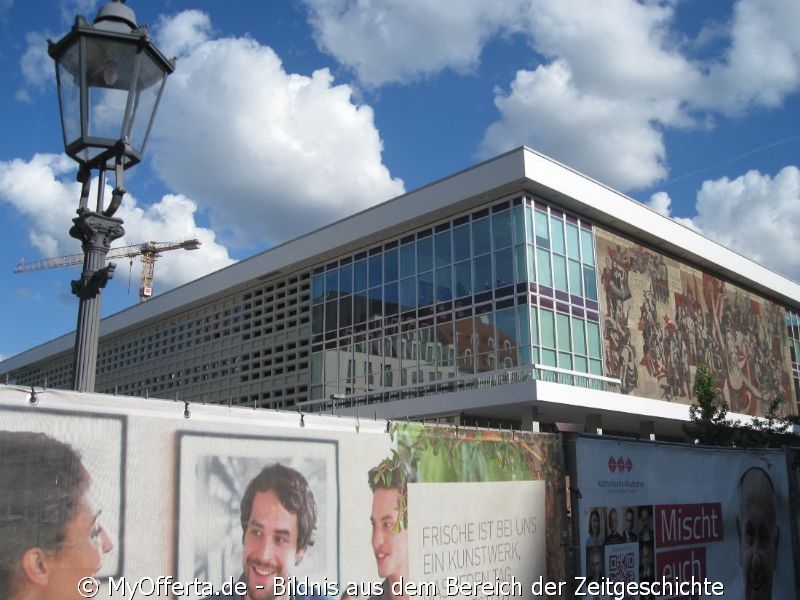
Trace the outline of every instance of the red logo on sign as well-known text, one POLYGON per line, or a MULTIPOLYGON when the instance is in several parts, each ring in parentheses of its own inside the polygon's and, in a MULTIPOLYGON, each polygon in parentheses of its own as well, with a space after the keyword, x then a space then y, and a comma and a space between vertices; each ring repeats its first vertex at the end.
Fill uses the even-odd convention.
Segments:
POLYGON ((621 456, 617 458, 610 456, 608 462, 609 470, 613 473, 617 471, 621 473, 626 472, 624 471, 630 472, 633 467, 633 463, 629 457, 626 458, 621 456))

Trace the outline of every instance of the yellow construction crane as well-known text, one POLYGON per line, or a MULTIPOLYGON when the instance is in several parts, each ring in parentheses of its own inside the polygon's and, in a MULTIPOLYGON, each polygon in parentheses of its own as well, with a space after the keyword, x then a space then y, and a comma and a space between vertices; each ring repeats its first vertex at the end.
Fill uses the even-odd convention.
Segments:
MULTIPOLYGON (((201 244, 200 240, 195 238, 185 239, 185 240, 170 242, 148 242, 110 249, 106 259, 142 257, 142 271, 139 298, 142 303, 152 298, 154 268, 155 262, 159 255, 164 252, 178 249, 197 250, 201 244)), ((19 273, 52 268, 82 264, 84 260, 84 253, 76 254, 46 259, 29 263, 21 261, 13 271, 19 273)))

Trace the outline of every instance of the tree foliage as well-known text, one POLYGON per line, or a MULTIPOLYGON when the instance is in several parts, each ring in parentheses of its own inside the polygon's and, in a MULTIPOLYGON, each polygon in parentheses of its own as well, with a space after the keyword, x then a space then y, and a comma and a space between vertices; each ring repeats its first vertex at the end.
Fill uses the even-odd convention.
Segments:
POLYGON ((703 445, 732 446, 747 448, 766 448, 800 444, 800 438, 790 430, 792 424, 797 422, 797 417, 786 417, 779 414, 783 402, 781 398, 774 398, 768 406, 764 417, 753 418, 747 424, 728 418, 728 406, 721 394, 715 376, 706 364, 697 367, 693 389, 696 402, 689 407, 690 422, 684 426, 684 431, 689 439, 703 445))

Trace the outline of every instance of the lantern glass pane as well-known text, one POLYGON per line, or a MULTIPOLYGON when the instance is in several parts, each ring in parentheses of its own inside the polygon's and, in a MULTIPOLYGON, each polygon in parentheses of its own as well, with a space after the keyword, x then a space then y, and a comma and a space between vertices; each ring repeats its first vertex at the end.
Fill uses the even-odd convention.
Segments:
POLYGON ((133 43, 100 38, 86 38, 86 60, 89 116, 88 135, 92 138, 99 138, 98 143, 107 147, 124 137, 125 125, 125 114, 129 90, 137 54, 137 47, 133 43))
POLYGON ((58 89, 65 147, 78 139, 81 135, 80 96, 79 63, 79 44, 77 40, 73 45, 66 49, 57 62, 58 89))
POLYGON ((143 153, 160 94, 167 75, 160 63, 155 61, 147 52, 140 52, 140 68, 134 92, 135 96, 128 133, 130 143, 138 152, 143 153))

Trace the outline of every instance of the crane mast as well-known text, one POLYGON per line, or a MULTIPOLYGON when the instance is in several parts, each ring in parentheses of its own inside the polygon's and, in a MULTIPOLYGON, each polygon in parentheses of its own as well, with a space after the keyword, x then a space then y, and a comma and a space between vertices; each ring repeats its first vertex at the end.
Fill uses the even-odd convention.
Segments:
MULTIPOLYGON (((107 255, 107 259, 142 257, 142 270, 139 294, 140 302, 144 302, 152 298, 155 260, 164 252, 178 249, 195 250, 200 247, 201 241, 195 237, 183 240, 168 242, 156 242, 152 241, 110 249, 107 255)), ((75 254, 45 259, 29 263, 21 261, 14 270, 15 273, 20 273, 52 268, 82 264, 84 259, 84 253, 75 254)))

